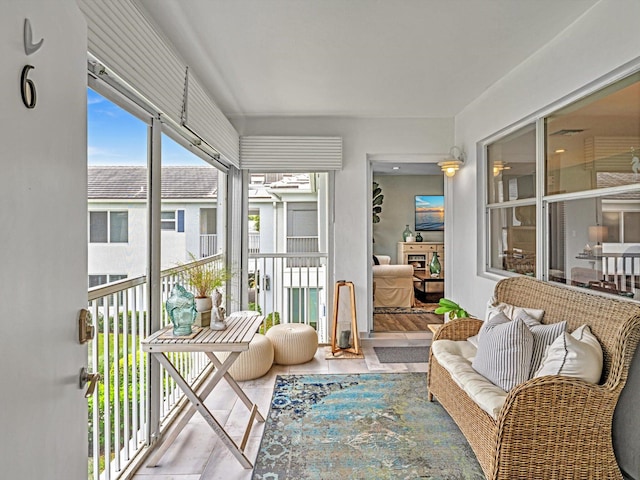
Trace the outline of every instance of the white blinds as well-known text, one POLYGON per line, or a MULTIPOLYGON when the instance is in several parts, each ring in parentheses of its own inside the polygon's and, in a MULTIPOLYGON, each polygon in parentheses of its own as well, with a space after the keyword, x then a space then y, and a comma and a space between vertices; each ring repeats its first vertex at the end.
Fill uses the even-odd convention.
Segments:
POLYGON ((301 136, 242 136, 240 140, 240 148, 241 168, 263 172, 302 172, 338 170, 342 169, 342 137, 301 136))
POLYGON ((185 78, 187 66, 155 30, 136 5, 129 0, 78 0, 79 5, 87 20, 88 30, 88 46, 89 52, 173 122, 185 126, 217 151, 230 164, 239 166, 239 138, 236 131, 221 111, 207 95, 194 76, 189 72, 186 122, 181 121, 185 92, 185 78))

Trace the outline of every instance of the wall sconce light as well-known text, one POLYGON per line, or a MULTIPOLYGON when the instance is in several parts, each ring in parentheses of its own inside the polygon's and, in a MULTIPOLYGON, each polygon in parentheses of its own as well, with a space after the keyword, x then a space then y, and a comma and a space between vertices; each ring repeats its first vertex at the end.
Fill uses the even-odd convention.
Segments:
POLYGON ((511 169, 511 167, 507 165, 507 164, 500 160, 498 160, 494 162, 493 167, 493 175, 494 177, 499 175, 503 170, 507 170, 511 169))
POLYGON ((457 171, 464 162, 464 153, 458 146, 452 146, 449 152, 449 157, 444 161, 437 164, 445 174, 445 175, 449 177, 453 177, 457 171))

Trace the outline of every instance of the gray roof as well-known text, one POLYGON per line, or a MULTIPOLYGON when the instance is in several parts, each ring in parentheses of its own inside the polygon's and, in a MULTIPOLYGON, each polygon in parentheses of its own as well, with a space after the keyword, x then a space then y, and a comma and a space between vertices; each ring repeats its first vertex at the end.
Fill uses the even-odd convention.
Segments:
MULTIPOLYGON (((600 172, 596 173, 597 188, 603 188, 635 184, 638 180, 638 175, 632 173, 600 172)), ((611 199, 638 199, 640 196, 636 191, 631 193, 619 193, 614 195, 610 195, 604 198, 611 199)))
MULTIPOLYGON (((88 199, 145 199, 147 195, 147 167, 121 166, 88 166, 88 199)), ((215 199, 217 194, 218 170, 213 167, 182 166, 162 167, 162 198, 169 199, 215 199)))

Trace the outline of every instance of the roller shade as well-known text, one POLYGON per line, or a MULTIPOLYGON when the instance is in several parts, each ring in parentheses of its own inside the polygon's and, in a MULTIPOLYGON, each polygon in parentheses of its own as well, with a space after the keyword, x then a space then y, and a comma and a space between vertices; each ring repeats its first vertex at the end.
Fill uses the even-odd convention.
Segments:
POLYGON ((240 140, 240 168, 263 172, 302 172, 340 170, 342 166, 342 137, 303 136, 242 136, 240 140))
POLYGON ((219 153, 227 163, 239 167, 239 136, 229 121, 201 86, 198 80, 190 71, 168 43, 159 35, 140 9, 129 0, 112 0, 106 1, 78 0, 78 5, 87 19, 89 52, 171 121, 199 137, 219 153))

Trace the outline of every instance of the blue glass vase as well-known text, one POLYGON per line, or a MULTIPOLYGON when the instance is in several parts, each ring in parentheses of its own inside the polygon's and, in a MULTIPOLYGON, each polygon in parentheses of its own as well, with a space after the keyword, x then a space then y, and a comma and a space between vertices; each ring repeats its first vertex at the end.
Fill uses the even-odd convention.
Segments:
POLYGON ((194 324, 197 314, 195 304, 194 296, 178 283, 172 290, 170 295, 165 304, 167 312, 173 325, 173 334, 176 336, 185 336, 192 334, 192 325, 194 324))

